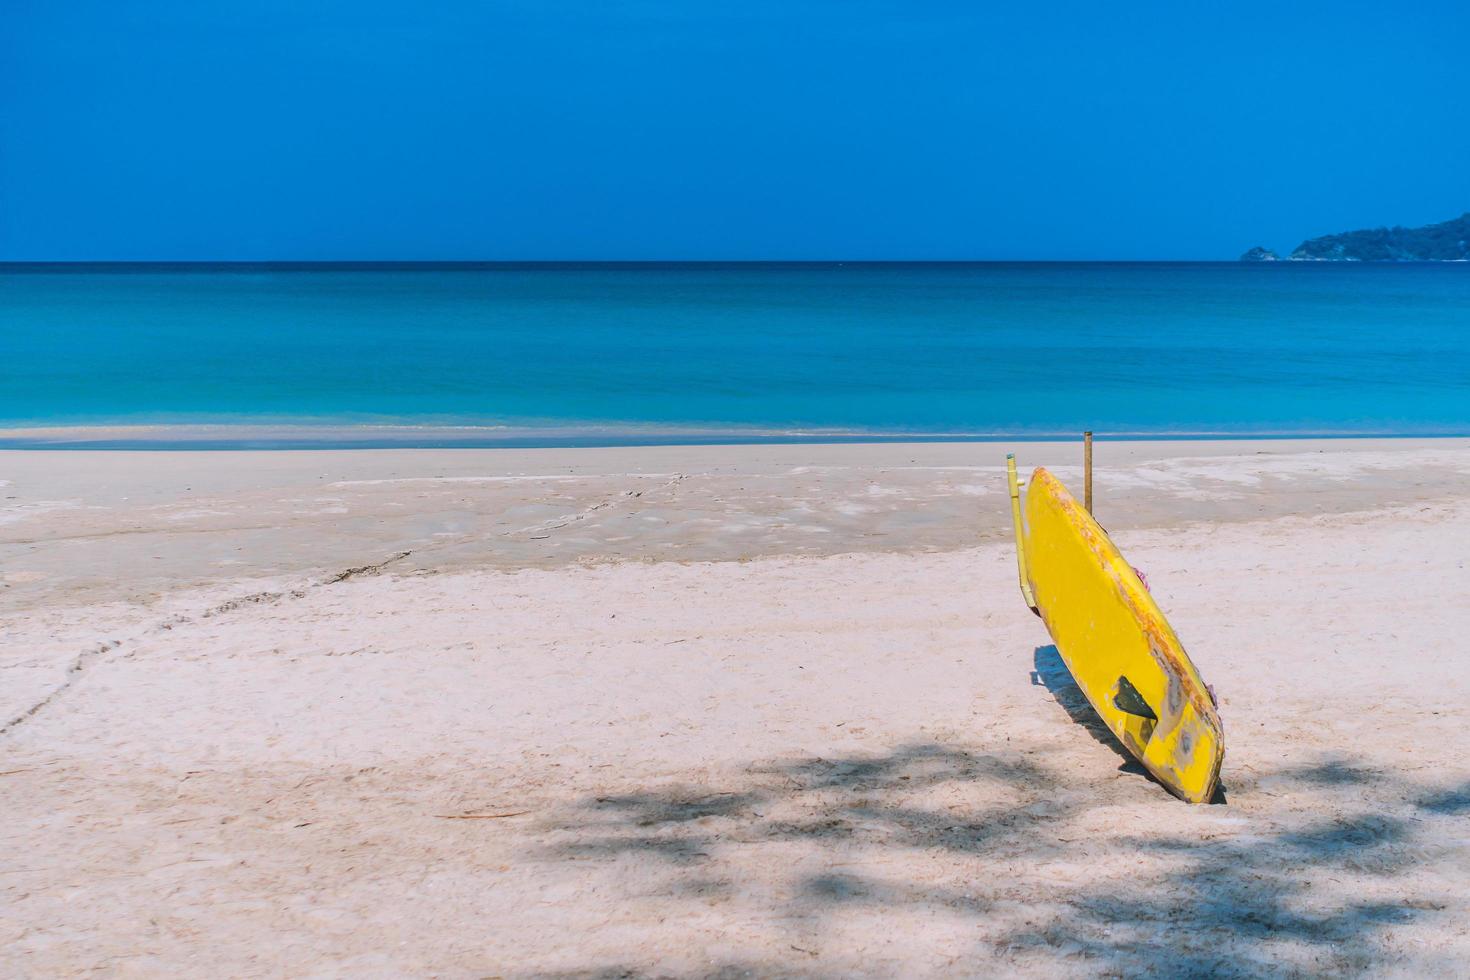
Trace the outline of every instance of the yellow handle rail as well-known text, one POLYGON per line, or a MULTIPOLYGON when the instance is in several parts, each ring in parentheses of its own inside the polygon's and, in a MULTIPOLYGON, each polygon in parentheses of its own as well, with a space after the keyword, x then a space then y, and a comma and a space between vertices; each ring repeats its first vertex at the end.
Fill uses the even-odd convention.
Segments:
POLYGON ((1021 509, 1019 484, 1014 454, 1007 454, 1007 471, 1015 537, 1019 582, 1023 598, 1034 613, 1039 611, 1032 592, 1028 577, 1021 509))

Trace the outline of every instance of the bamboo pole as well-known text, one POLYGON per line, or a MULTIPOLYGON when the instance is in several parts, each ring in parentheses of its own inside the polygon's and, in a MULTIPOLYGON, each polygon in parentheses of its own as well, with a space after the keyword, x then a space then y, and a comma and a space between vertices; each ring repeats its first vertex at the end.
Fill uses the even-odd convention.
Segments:
POLYGON ((1084 506, 1090 515, 1093 510, 1093 431, 1085 431, 1084 436, 1084 506))
POLYGON ((1037 611, 1037 606, 1030 586, 1027 567, 1020 501, 1019 485, 1014 454, 1007 454, 1007 472, 1015 537, 1019 583, 1024 600, 1033 611, 1037 611))

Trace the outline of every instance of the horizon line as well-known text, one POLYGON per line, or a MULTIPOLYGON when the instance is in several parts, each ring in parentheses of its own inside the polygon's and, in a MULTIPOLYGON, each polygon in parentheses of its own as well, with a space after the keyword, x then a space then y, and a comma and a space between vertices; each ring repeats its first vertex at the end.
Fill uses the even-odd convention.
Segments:
POLYGON ((495 259, 440 260, 354 259, 302 260, 293 259, 195 260, 0 260, 0 271, 35 271, 51 269, 138 269, 144 268, 293 270, 298 269, 433 269, 634 268, 642 267, 689 268, 728 267, 828 267, 859 266, 874 267, 939 266, 1054 265, 1315 265, 1324 263, 1307 262, 1251 263, 1235 259, 495 259))

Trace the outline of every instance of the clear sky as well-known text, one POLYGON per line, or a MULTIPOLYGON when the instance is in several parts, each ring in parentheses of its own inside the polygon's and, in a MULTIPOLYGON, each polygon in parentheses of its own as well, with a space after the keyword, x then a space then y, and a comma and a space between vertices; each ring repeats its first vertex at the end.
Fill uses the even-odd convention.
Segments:
POLYGON ((1256 243, 1287 251, 1305 237, 1357 227, 1442 221, 1470 209, 1470 6, 1463 1, 1406 3, 938 2, 931 0, 330 0, 0 0, 0 260, 453 259, 1229 259, 1256 243))

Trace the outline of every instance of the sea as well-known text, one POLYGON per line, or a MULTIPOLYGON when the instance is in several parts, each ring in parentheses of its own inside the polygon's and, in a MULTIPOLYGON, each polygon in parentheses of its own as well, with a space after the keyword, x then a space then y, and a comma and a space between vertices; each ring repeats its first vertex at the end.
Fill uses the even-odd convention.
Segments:
POLYGON ((1085 429, 1109 438, 1470 434, 1470 264, 1257 263, 650 264, 91 266, 0 266, 0 446, 119 446, 189 446, 527 445, 944 439, 1074 438, 1085 429))

